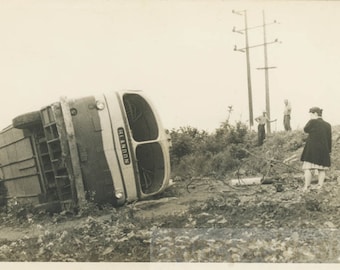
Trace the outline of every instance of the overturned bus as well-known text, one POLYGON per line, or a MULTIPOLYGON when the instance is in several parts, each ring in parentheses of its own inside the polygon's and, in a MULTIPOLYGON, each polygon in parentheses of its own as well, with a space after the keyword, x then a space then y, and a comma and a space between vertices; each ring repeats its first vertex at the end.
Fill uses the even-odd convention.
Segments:
POLYGON ((141 91, 120 91, 101 95, 69 100, 64 97, 57 102, 33 112, 18 116, 12 120, 12 125, 0 131, 0 202, 4 203, 13 198, 18 202, 56 211, 75 209, 80 206, 88 200, 101 204, 109 203, 115 206, 142 199, 161 193, 168 185, 170 174, 170 165, 169 150, 170 140, 169 135, 162 126, 159 117, 150 102, 141 91))

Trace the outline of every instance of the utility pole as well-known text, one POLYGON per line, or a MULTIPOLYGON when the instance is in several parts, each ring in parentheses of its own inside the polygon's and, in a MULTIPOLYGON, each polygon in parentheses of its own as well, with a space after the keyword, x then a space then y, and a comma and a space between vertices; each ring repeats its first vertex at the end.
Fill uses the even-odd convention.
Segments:
MULTIPOLYGON (((245 19, 245 28, 237 31, 234 26, 233 31, 234 32, 242 34, 245 33, 245 48, 238 49, 236 45, 234 48, 235 51, 246 52, 247 66, 248 91, 249 106, 249 110, 250 126, 254 125, 253 124, 253 118, 252 95, 250 71, 249 49, 262 46, 264 47, 265 61, 265 68, 257 68, 260 69, 265 69, 266 101, 266 110, 268 118, 270 119, 270 109, 269 88, 268 69, 276 67, 268 67, 267 52, 267 45, 278 42, 277 38, 271 42, 267 42, 266 37, 266 25, 274 24, 278 22, 274 21, 273 23, 265 24, 264 10, 263 13, 263 24, 258 26, 248 27, 247 22, 247 14, 246 10, 238 11, 233 10, 232 13, 239 15, 244 15, 245 19), (248 31, 255 29, 262 27, 263 28, 264 34, 264 40, 263 44, 254 45, 249 47, 248 35, 248 31)), ((270 123, 268 120, 267 125, 267 130, 269 134, 271 131, 270 127, 270 123)))
MULTIPOLYGON (((264 49, 264 62, 265 66, 262 68, 257 68, 259 69, 263 69, 265 72, 265 91, 266 109, 267 115, 269 120, 267 120, 267 131, 269 135, 271 132, 271 125, 270 118, 271 120, 270 113, 270 102, 269 83, 269 77, 268 70, 270 69, 277 68, 275 67, 268 67, 267 47, 266 33, 266 29, 265 14, 263 9, 262 13, 263 17, 263 31, 264 41, 263 45, 264 49)), ((276 23, 276 21, 273 22, 276 23)), ((278 41, 276 40, 275 40, 276 42, 278 41)))
MULTIPOLYGON (((234 26, 233 31, 241 34, 245 33, 245 50, 246 54, 247 74, 248 96, 249 119, 250 128, 254 125, 253 118, 253 112, 252 93, 251 77, 250 62, 249 49, 248 30, 247 16, 247 12, 246 10, 238 11, 233 11, 235 10, 231 11, 235 14, 244 16, 244 22, 245 28, 242 30, 236 30, 234 26)), ((235 45, 235 49, 236 51, 236 47, 235 45)))

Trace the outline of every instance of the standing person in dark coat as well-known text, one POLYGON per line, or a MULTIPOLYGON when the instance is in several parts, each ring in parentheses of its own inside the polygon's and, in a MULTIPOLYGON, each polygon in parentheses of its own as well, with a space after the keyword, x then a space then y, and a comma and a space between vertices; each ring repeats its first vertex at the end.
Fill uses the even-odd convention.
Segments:
POLYGON ((309 111, 311 118, 305 126, 304 131, 309 134, 304 148, 302 153, 301 160, 303 163, 302 168, 304 171, 305 182, 303 190, 306 191, 311 184, 312 176, 312 170, 318 171, 318 184, 317 188, 321 188, 324 182, 325 176, 325 171, 328 170, 331 164, 330 157, 331 150, 332 144, 332 134, 331 125, 327 122, 322 119, 322 109, 316 107, 312 107, 309 111))

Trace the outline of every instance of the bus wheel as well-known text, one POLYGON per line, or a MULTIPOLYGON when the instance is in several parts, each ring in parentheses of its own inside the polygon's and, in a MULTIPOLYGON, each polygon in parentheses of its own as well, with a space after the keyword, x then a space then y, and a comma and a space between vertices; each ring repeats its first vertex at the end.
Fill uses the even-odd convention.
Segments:
POLYGON ((40 115, 40 111, 35 111, 33 112, 27 113, 16 117, 12 120, 12 124, 14 128, 23 129, 29 128, 32 126, 34 126, 42 123, 40 115))

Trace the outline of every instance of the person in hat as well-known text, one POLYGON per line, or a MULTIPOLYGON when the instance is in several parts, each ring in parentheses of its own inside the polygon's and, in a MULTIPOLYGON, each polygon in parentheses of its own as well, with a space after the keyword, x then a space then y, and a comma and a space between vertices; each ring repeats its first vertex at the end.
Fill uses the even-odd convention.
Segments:
POLYGON ((332 145, 332 129, 330 124, 322 119, 322 109, 318 107, 312 107, 309 111, 311 119, 307 123, 304 128, 304 132, 309 133, 301 156, 301 161, 303 161, 302 169, 304 170, 304 175, 305 181, 303 191, 307 191, 311 185, 312 175, 313 177, 312 171, 318 172, 318 183, 317 188, 321 188, 324 183, 326 172, 329 168, 331 164, 330 156, 332 145))

